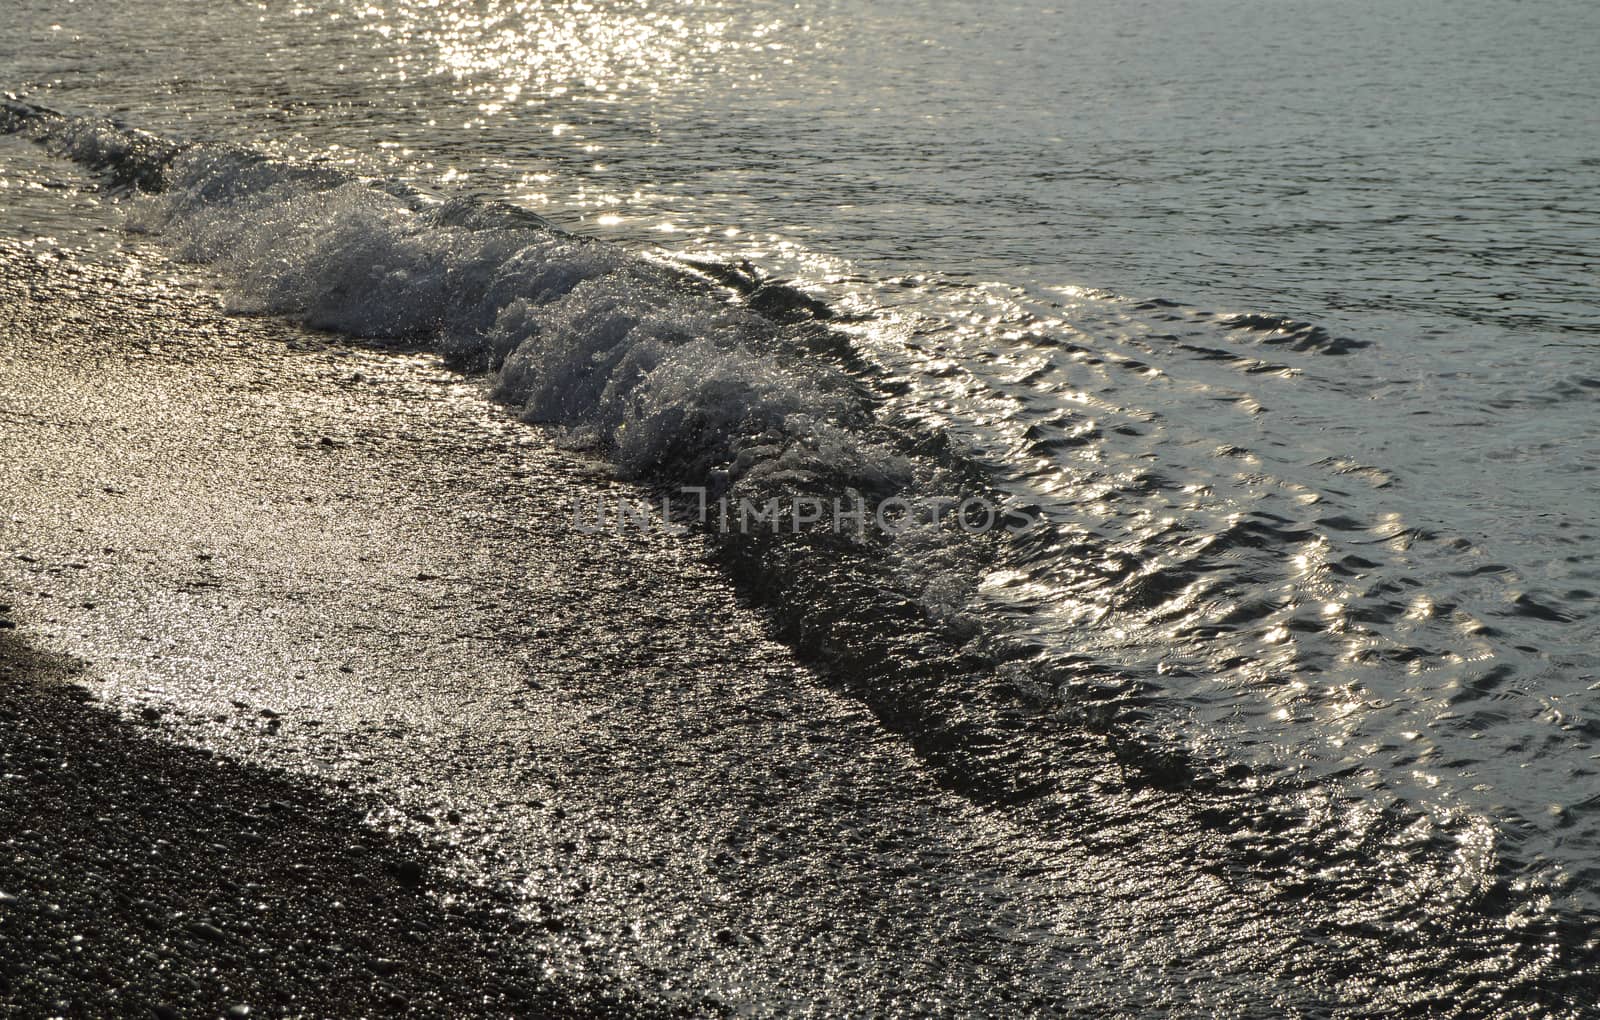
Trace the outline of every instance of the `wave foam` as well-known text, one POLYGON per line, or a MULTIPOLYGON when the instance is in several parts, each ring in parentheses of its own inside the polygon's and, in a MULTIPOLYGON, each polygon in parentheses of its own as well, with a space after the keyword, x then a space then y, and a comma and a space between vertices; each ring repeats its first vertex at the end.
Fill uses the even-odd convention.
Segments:
POLYGON ((226 302, 234 312, 287 314, 314 328, 376 338, 427 340, 461 366, 494 372, 495 394, 531 421, 561 425, 608 453, 630 477, 669 473, 672 480, 696 485, 723 471, 732 483, 802 461, 876 490, 909 483, 912 473, 905 458, 850 431, 873 420, 872 401, 837 368, 786 349, 780 331, 769 319, 736 305, 696 277, 649 262, 618 247, 562 233, 532 216, 488 210, 480 203, 434 203, 314 171, 284 167, 238 151, 193 148, 176 154, 165 169, 162 191, 136 203, 128 223, 135 230, 162 234, 181 258, 217 266, 231 283, 226 302))

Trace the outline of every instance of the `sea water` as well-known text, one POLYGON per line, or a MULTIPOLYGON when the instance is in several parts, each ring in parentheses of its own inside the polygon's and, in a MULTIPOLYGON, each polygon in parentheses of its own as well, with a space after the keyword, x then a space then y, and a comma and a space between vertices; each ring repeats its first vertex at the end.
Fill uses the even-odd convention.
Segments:
MULTIPOLYGON (((369 337, 426 337, 464 369, 495 373, 497 398, 642 478, 753 495, 984 496, 1038 521, 1023 534, 973 536, 951 528, 888 538, 872 559, 882 579, 973 664, 874 706, 923 739, 959 703, 984 730, 974 797, 1048 796, 1007 763, 1047 759, 1067 736, 1001 730, 998 689, 1039 719, 1099 735, 1155 782, 1247 794, 1307 839, 1302 872, 1475 890, 1532 883, 1575 919, 1600 909, 1600 636, 1597 632, 1600 470, 1600 200, 1600 14, 1588 3, 998 3, 345 2, 108 5, 24 0, 0 56, 19 137, 0 140, 0 235, 104 260, 143 237, 217 270, 228 306, 369 337), (778 280, 823 303, 774 317, 755 305, 778 280), (146 170, 162 178, 158 197, 128 190, 146 170)), ((824 543, 769 579, 813 594, 846 584, 816 558, 855 552, 824 543)), ((824 605, 788 607, 813 625, 835 622, 824 605)))

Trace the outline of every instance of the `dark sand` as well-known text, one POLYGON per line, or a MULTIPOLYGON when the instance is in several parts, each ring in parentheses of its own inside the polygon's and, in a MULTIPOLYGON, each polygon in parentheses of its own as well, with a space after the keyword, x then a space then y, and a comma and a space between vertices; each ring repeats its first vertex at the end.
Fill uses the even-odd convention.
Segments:
POLYGON ((629 1006, 565 989, 538 972, 514 906, 439 872, 417 838, 367 827, 357 801, 331 799, 304 781, 148 737, 113 714, 85 702, 77 662, 40 652, 0 632, 0 848, 0 1015, 89 1017, 360 1016, 414 1012, 430 1016, 633 1015, 629 1006))

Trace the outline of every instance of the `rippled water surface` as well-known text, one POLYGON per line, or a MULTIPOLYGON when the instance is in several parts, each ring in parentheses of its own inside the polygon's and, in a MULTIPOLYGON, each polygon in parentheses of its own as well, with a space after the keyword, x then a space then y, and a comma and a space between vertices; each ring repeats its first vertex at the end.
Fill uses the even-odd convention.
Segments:
MULTIPOLYGON (((548 2, 216 4, 182 8, 23 0, 23 32, 0 44, 5 86, 46 107, 119 119, 171 137, 244 144, 282 157, 525 206, 569 229, 653 251, 738 263, 791 279, 844 313, 837 326, 881 369, 884 420, 952 439, 1010 500, 1038 509, 1046 524, 1013 542, 904 552, 900 575, 932 616, 982 630, 984 650, 1042 718, 1081 719, 1180 749, 1196 770, 1290 799, 1335 862, 1360 853, 1399 873, 1442 842, 1469 885, 1500 869, 1545 883, 1572 909, 1600 908, 1600 632, 1600 286, 1600 62, 1600 8, 1583 2, 1061 4, 548 2)), ((0 231, 38 243, 104 250, 122 242, 96 210, 119 201, 79 172, 9 138, 0 151, 0 231)), ((227 242, 278 258, 257 232, 227 242)), ((260 260, 240 271, 262 288, 260 260)))

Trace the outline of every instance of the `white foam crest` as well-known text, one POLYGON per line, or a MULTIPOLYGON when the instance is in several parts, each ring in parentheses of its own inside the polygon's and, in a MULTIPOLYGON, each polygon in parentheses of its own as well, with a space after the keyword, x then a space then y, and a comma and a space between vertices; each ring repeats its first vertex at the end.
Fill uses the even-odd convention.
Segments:
POLYGON ((309 190, 283 183, 235 192, 217 201, 197 200, 197 196, 219 189, 217 175, 207 174, 191 189, 181 184, 147 205, 132 222, 139 228, 164 231, 181 258, 218 265, 233 284, 227 300, 231 310, 293 314, 314 327, 376 337, 405 336, 442 327, 450 309, 454 275, 487 254, 462 231, 439 230, 429 235, 415 225, 416 214, 398 198, 355 183, 309 190))
POLYGON ((837 369, 783 355, 770 322, 618 247, 553 231, 530 218, 473 216, 309 168, 280 165, 242 150, 196 148, 177 157, 167 171, 165 192, 136 204, 129 225, 166 236, 180 257, 217 266, 232 284, 224 300, 233 311, 294 315, 309 326, 369 337, 428 339, 459 362, 498 371, 496 394, 529 420, 562 425, 608 452, 627 475, 642 476, 668 467, 692 483, 722 471, 732 483, 747 475, 771 479, 789 471, 841 473, 878 489, 902 486, 911 476, 903 461, 846 426, 870 417, 865 398, 839 381, 837 369))

